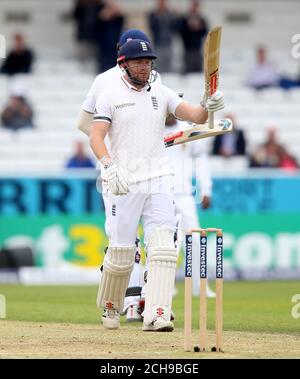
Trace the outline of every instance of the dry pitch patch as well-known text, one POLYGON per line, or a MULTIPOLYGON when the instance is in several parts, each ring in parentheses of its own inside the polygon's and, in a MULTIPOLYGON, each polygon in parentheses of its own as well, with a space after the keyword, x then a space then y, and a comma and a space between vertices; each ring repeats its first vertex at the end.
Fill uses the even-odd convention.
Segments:
MULTIPOLYGON (((105 330, 102 326, 75 324, 49 323, 40 323, 0 320, 0 358, 110 358, 114 359, 151 358, 157 359, 166 358, 281 358, 300 358, 300 348, 299 337, 293 335, 224 331, 224 353, 187 353, 183 351, 183 329, 177 329, 171 333, 146 333, 141 331, 141 325, 122 326, 121 330, 113 331, 105 330)), ((209 344, 213 347, 214 337, 213 332, 209 332, 209 344)), ((194 334, 195 342, 198 335, 196 330, 194 334)))

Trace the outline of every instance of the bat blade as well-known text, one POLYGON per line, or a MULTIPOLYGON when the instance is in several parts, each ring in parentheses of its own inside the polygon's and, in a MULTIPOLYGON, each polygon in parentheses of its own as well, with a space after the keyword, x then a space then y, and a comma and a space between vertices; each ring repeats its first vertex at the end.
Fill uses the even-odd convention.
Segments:
POLYGON ((199 124, 189 128, 172 133, 166 135, 164 139, 165 147, 169 147, 184 143, 190 142, 199 139, 206 138, 231 132, 233 128, 231 119, 221 119, 214 122, 214 127, 212 130, 209 126, 208 123, 204 124, 199 124))
MULTIPOLYGON (((208 34, 206 38, 204 50, 204 65, 205 83, 205 87, 206 97, 213 95, 217 91, 219 82, 219 72, 220 50, 221 39, 222 27, 218 26, 211 30, 208 34)), ((212 128, 214 127, 213 113, 209 113, 209 127, 212 128)))

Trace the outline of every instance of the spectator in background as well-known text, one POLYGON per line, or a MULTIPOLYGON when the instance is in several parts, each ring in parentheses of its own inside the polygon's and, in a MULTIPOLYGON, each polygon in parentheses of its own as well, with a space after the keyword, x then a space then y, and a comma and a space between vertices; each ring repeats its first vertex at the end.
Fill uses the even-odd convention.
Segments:
POLYGON ((82 142, 77 142, 75 147, 75 151, 74 155, 70 158, 66 164, 66 168, 94 168, 95 166, 92 160, 87 156, 85 152, 84 145, 82 142))
POLYGON ((94 47, 95 43, 96 6, 96 0, 76 0, 76 2, 72 14, 76 24, 76 38, 78 42, 78 46, 79 50, 78 52, 79 58, 81 62, 89 61, 91 57, 95 57, 94 47))
POLYGON ((103 72, 115 66, 117 57, 117 53, 115 47, 119 40, 122 30, 124 22, 124 16, 121 10, 117 4, 110 0, 98 0, 97 3, 96 37, 96 41, 98 52, 98 56, 99 72, 103 72))
POLYGON ((247 83, 250 87, 252 87, 257 90, 261 90, 262 89, 267 88, 278 85, 279 76, 273 64, 268 61, 266 48, 262 47, 258 47, 256 51, 256 63, 250 70, 248 74, 247 83))
POLYGON ((160 73, 172 71, 173 53, 173 40, 176 29, 176 17, 174 13, 168 7, 167 0, 157 0, 157 5, 156 9, 149 14, 148 19, 150 29, 152 34, 152 38, 157 54, 159 57, 157 64, 158 70, 160 73))
POLYGON ((266 142, 259 146, 252 156, 250 158, 250 167, 254 167, 273 168, 280 167, 280 163, 282 159, 282 151, 283 147, 277 140, 276 129, 269 129, 268 131, 267 138, 266 142))
POLYGON ((16 131, 20 129, 27 128, 33 128, 33 111, 31 107, 24 96, 12 95, 9 99, 9 101, 7 105, 4 109, 1 115, 1 119, 2 125, 5 128, 16 131))
POLYGON ((290 75, 288 76, 285 75, 281 77, 279 81, 279 85, 282 89, 287 90, 292 89, 290 88, 300 87, 300 62, 298 66, 298 71, 296 75, 294 77, 290 75))
POLYGON ((231 133, 227 133, 223 135, 219 135, 215 137, 213 144, 212 155, 220 155, 226 158, 233 156, 240 155, 246 155, 246 142, 243 131, 239 127, 237 123, 233 114, 228 114, 224 117, 231 119, 233 123, 233 130, 231 133))
POLYGON ((299 168, 299 165, 295 157, 288 152, 285 147, 283 147, 283 145, 279 151, 279 168, 280 168, 287 171, 294 171, 294 170, 299 168))
POLYGON ((191 0, 190 8, 187 15, 182 17, 179 21, 179 33, 182 38, 184 49, 184 73, 199 72, 203 72, 203 57, 202 50, 203 42, 208 32, 208 25, 206 19, 202 16, 200 4, 199 0, 191 0))
POLYGON ((11 51, 10 51, 1 68, 1 73, 9 75, 13 75, 23 73, 30 73, 32 69, 32 64, 34 59, 34 55, 32 50, 26 46, 24 38, 22 34, 18 33, 14 35, 14 45, 11 51))

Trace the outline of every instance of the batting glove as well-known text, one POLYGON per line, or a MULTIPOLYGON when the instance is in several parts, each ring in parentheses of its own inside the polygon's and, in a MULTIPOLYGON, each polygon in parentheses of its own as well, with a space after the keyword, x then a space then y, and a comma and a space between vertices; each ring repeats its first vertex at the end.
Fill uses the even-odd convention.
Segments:
POLYGON ((103 164, 103 168, 101 171, 101 176, 104 183, 108 188, 114 195, 126 195, 129 191, 129 176, 127 171, 117 166, 117 164, 112 161, 103 164))
POLYGON ((204 104, 205 109, 209 112, 215 112, 220 110, 224 108, 225 107, 224 96, 222 92, 218 90, 212 95, 208 97, 204 104))

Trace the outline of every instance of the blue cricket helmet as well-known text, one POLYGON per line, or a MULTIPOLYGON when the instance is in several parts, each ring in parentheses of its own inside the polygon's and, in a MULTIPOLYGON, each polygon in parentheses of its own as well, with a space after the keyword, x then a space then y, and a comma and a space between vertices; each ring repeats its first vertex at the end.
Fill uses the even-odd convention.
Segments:
POLYGON ((150 59, 157 59, 157 55, 156 54, 153 50, 149 42, 139 39, 135 39, 127 42, 120 48, 117 61, 118 63, 131 59, 143 59, 141 58, 150 59))
POLYGON ((142 31, 138 29, 130 29, 124 32, 123 32, 119 39, 118 46, 121 47, 127 42, 131 40, 138 39, 145 41, 150 43, 150 40, 148 36, 142 31))

